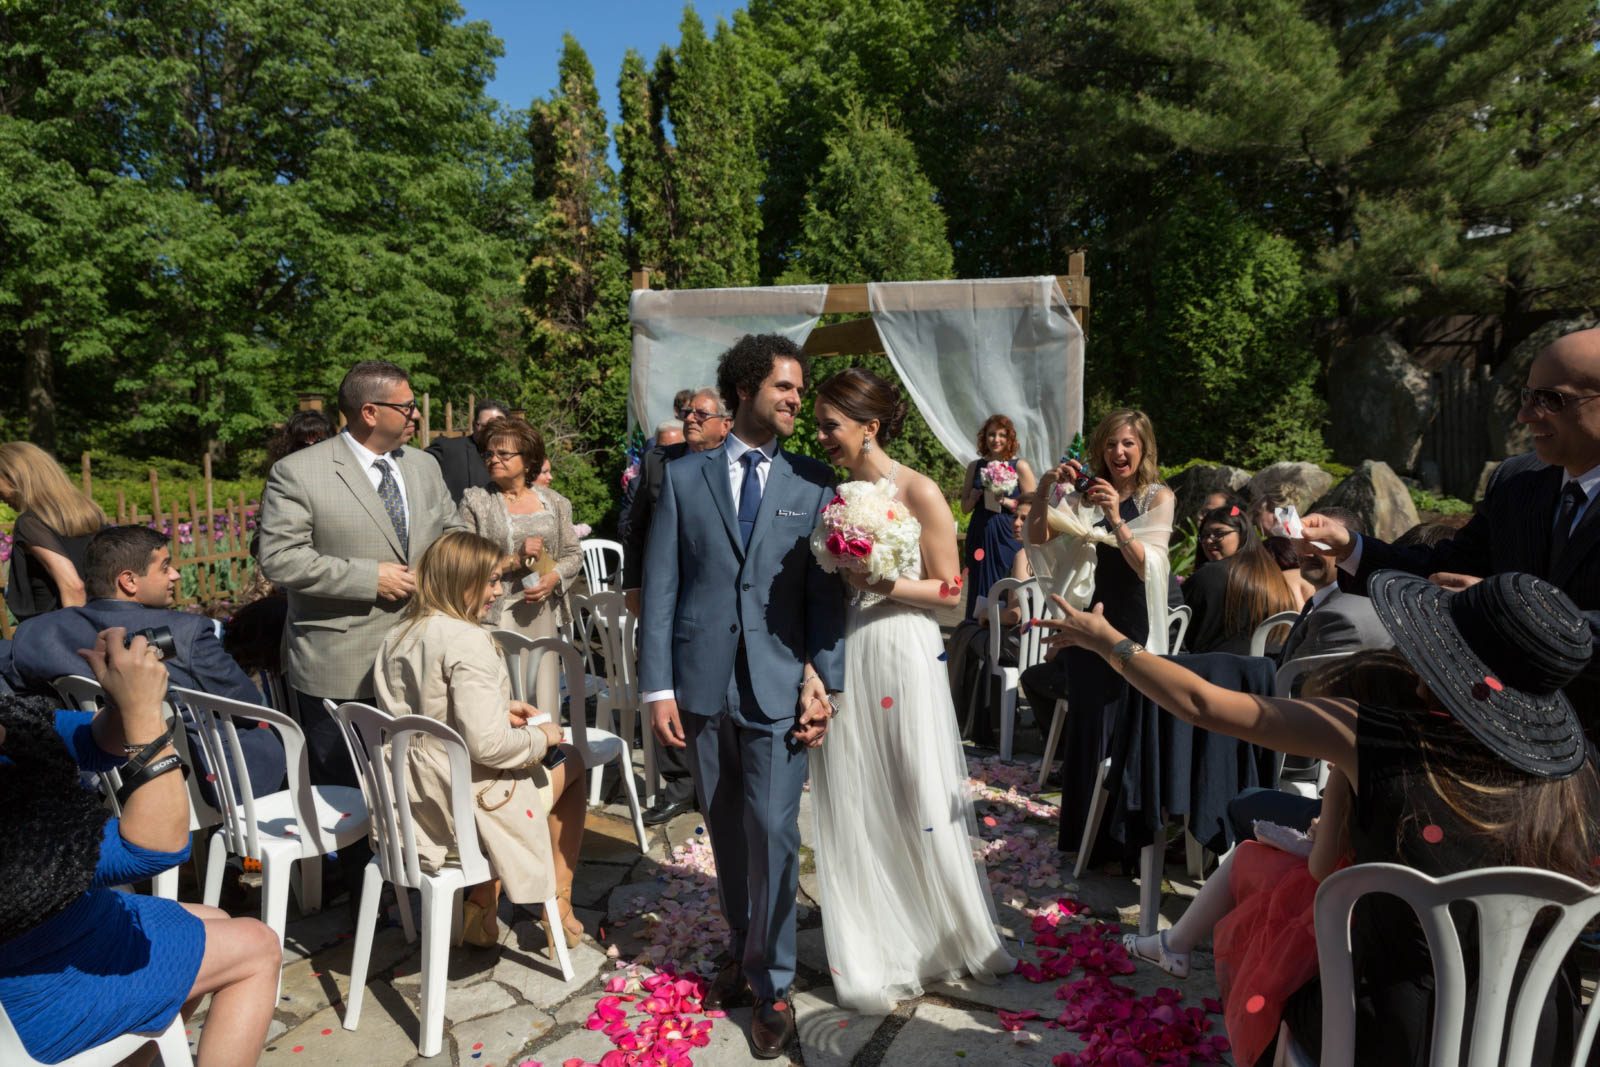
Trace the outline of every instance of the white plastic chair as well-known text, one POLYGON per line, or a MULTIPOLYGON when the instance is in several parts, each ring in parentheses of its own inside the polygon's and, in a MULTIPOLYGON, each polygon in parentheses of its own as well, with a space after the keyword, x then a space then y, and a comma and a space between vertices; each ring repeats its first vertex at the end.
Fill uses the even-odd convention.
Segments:
POLYGON ((1001 662, 1001 650, 1006 628, 1000 619, 1006 604, 1007 594, 1015 593, 1023 622, 1044 616, 1048 602, 1037 579, 1022 580, 1008 578, 997 581, 988 592, 988 629, 990 674, 1000 679, 1000 758, 1008 761, 1012 759, 1020 673, 1043 660, 1043 633, 1040 628, 1024 625, 1020 634, 1016 666, 1004 666, 1001 662))
MULTIPOLYGON (((345 703, 334 712, 355 763, 372 818, 371 825, 377 848, 364 871, 349 990, 342 1027, 353 1031, 358 1028, 384 881, 394 884, 400 896, 402 916, 410 915, 404 892, 409 888, 421 890, 421 1015, 417 1053, 426 1058, 441 1052, 450 945, 461 931, 463 891, 495 877, 477 839, 469 754, 459 733, 444 723, 418 714, 396 717, 362 703, 345 703), (456 863, 429 875, 421 869, 408 790, 407 750, 418 735, 430 737, 444 747, 450 766, 451 815, 455 834, 456 863)), ((557 918, 552 939, 562 980, 570 983, 575 971, 557 918)), ((559 915, 553 896, 542 904, 549 916, 559 915)))
POLYGON ((1167 623, 1169 636, 1168 649, 1168 655, 1181 655, 1188 628, 1192 620, 1192 609, 1187 605, 1181 605, 1169 611, 1167 623))
MULTIPOLYGON (((162 1067, 192 1067, 193 1062, 186 1036, 185 1022, 180 1012, 162 1031, 126 1034, 54 1064, 53 1067, 116 1067, 150 1042, 155 1042, 162 1067)), ((0 1063, 12 1067, 47 1067, 42 1061, 36 1060, 28 1053, 2 1005, 0 1005, 0 1063)))
POLYGON ((580 540, 583 568, 587 589, 590 595, 611 590, 619 584, 624 560, 624 546, 617 541, 595 538, 580 540), (615 563, 610 561, 614 555, 615 563))
MULTIPOLYGON (((562 690, 568 709, 568 723, 562 728, 565 739, 575 747, 587 768, 599 770, 605 763, 616 762, 632 815, 640 853, 648 853, 648 841, 633 775, 631 747, 627 739, 587 723, 588 675, 584 672, 581 654, 573 645, 558 638, 531 639, 513 631, 495 630, 493 635, 507 658, 513 697, 526 701, 533 688, 541 660, 546 655, 557 655, 562 682, 562 690)), ((551 715, 552 721, 558 721, 557 709, 540 709, 551 715)))
MULTIPOLYGON (((583 605, 588 639, 599 643, 598 653, 604 665, 603 685, 597 701, 597 725, 604 722, 619 736, 632 742, 638 728, 641 708, 637 674, 637 618, 627 611, 622 592, 610 591, 589 596, 583 605)), ((644 756, 644 804, 653 806, 657 784, 656 759, 653 736, 646 723, 639 734, 644 756)), ((597 767, 591 774, 590 804, 600 803, 601 776, 597 767)))
POLYGON ((1292 626, 1299 618, 1301 612, 1288 610, 1268 617, 1253 630, 1248 653, 1252 656, 1264 656, 1270 635, 1275 628, 1286 624, 1292 626))
MULTIPOLYGON (((202 831, 220 823, 222 817, 219 811, 207 802, 199 789, 199 769, 189 748, 187 732, 181 727, 174 731, 172 743, 175 751, 191 771, 187 779, 190 812, 191 854, 195 858, 197 875, 202 869, 203 835, 194 836, 196 831, 202 831)), ((104 690, 95 679, 83 676, 64 676, 53 680, 52 685, 64 703, 80 711, 97 712, 104 702, 104 690)), ((177 901, 179 880, 178 868, 174 866, 155 875, 152 879, 151 892, 153 896, 177 901)), ((121 806, 116 794, 122 785, 120 770, 115 769, 99 774, 102 793, 114 815, 121 816, 121 806)), ((164 716, 169 719, 176 713, 170 703, 163 705, 164 716)))
MULTIPOLYGON (((1400 864, 1361 864, 1333 873, 1319 886, 1315 901, 1315 922, 1322 993, 1321 1067, 1353 1067, 1355 1060, 1355 989, 1350 932, 1353 907, 1365 894, 1380 893, 1403 899, 1417 914, 1432 959, 1435 993, 1429 1062, 1436 1067, 1500 1067, 1530 1067, 1536 1031, 1548 994, 1579 934, 1600 911, 1600 890, 1549 871, 1511 867, 1488 868, 1435 878, 1400 864), (1477 914, 1478 951, 1477 1000, 1469 1005, 1461 939, 1449 912, 1451 903, 1470 902, 1477 914), (1516 980, 1533 925, 1547 909, 1554 912, 1554 923, 1532 953, 1519 987, 1516 980), (1463 1054, 1463 1031, 1469 1027, 1470 1050, 1463 1054)), ((1587 1007, 1572 1065, 1586 1064, 1600 1018, 1599 998, 1587 1007)), ((1297 1066, 1311 1062, 1285 1025, 1280 1026, 1277 1063, 1297 1066)))
POLYGON ((168 699, 193 715, 216 778, 215 786, 223 816, 207 856, 203 903, 218 906, 227 853, 261 861, 263 921, 276 932, 280 945, 284 940, 291 875, 298 864, 301 908, 310 913, 321 907, 322 856, 366 837, 369 817, 359 788, 311 783, 303 734, 298 724, 277 710, 172 686, 168 699), (277 730, 285 751, 288 789, 255 798, 234 721, 235 716, 259 721, 277 730), (232 766, 219 755, 225 750, 232 754, 232 766))
MULTIPOLYGON (((1300 757, 1286 757, 1280 754, 1277 759, 1279 775, 1279 789, 1313 798, 1321 795, 1326 786, 1329 771, 1324 761, 1307 759, 1300 757)), ((1293 696, 1293 688, 1300 678, 1321 666, 1349 658, 1354 653, 1330 653, 1321 655, 1300 657, 1282 664, 1275 673, 1274 696, 1286 698, 1293 696)))

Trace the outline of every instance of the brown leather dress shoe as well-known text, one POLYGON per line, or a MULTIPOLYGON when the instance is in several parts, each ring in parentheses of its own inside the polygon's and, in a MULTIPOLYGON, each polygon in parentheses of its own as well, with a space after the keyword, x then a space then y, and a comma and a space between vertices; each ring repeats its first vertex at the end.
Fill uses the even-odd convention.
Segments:
POLYGON ((753 1013, 751 1028, 751 1039, 753 1055, 760 1059, 774 1059, 779 1057, 796 1036, 796 1026, 793 1008, 787 999, 780 998, 773 1000, 762 1000, 758 1002, 753 1013))
POLYGON ((701 1007, 706 1010, 726 1010, 751 1004, 753 998, 745 978, 741 961, 727 957, 706 990, 701 1007))

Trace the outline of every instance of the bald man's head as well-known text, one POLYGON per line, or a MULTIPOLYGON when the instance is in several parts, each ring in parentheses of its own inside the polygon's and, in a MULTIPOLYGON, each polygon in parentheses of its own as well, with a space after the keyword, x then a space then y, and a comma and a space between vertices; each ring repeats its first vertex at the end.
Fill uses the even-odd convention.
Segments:
POLYGON ((1576 477, 1600 464, 1600 327, 1564 335, 1543 349, 1530 366, 1524 398, 1516 418, 1531 429, 1536 454, 1547 463, 1560 466, 1576 477))

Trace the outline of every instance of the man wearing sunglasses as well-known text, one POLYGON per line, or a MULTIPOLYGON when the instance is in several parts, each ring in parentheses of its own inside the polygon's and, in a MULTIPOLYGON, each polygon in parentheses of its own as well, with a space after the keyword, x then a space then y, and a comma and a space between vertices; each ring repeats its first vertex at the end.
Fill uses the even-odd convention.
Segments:
MULTIPOLYGON (((1364 594, 1369 575, 1388 567, 1428 576, 1440 587, 1459 591, 1494 573, 1525 572, 1546 579, 1563 590, 1588 615, 1593 633, 1600 638, 1600 369, 1600 327, 1564 335, 1542 350, 1531 365, 1516 418, 1531 430, 1534 452, 1506 460, 1499 468, 1476 514, 1454 539, 1432 547, 1399 548, 1365 536, 1352 535, 1337 522, 1315 514, 1304 519, 1306 538, 1329 544, 1339 559, 1341 589, 1364 594)), ((1587 672, 1567 688, 1591 738, 1600 740, 1600 659, 1598 655, 1587 672)))
POLYGON ((337 726, 323 708, 322 699, 373 701, 372 667, 378 649, 415 589, 413 569, 427 547, 445 531, 463 528, 435 459, 418 449, 402 447, 418 430, 420 415, 406 371, 392 363, 366 360, 352 367, 339 387, 338 403, 347 425, 340 434, 282 459, 271 470, 261 501, 260 565, 265 576, 288 591, 285 672, 297 698, 314 783, 356 785, 355 774, 337 726))

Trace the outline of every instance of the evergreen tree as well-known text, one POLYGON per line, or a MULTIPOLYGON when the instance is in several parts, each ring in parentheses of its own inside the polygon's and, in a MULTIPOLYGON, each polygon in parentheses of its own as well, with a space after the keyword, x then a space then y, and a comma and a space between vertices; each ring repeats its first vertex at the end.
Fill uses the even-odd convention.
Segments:
POLYGON ((676 229, 676 207, 669 178, 673 148, 667 141, 663 124, 664 87, 671 82, 672 56, 669 49, 663 49, 658 59, 654 78, 647 70, 642 56, 630 48, 625 54, 619 80, 620 120, 613 131, 620 168, 620 192, 626 227, 627 253, 631 265, 665 272, 672 261, 671 255, 676 229))
POLYGON ((675 149, 670 158, 671 185, 675 195, 678 226, 669 251, 678 288, 704 288, 751 285, 758 281, 758 237, 761 221, 757 200, 761 177, 736 46, 726 25, 720 22, 715 37, 708 39, 703 24, 692 8, 686 8, 680 31, 681 36, 666 96, 675 149))
POLYGON ((528 124, 534 197, 533 246, 523 278, 531 358, 524 382, 525 405, 537 424, 545 428, 548 447, 575 458, 564 472, 563 487, 580 513, 598 520, 613 500, 600 476, 620 469, 631 345, 628 317, 628 286, 614 173, 607 159, 608 132, 590 61, 576 40, 566 35, 559 67, 559 84, 548 100, 534 103, 528 124))

